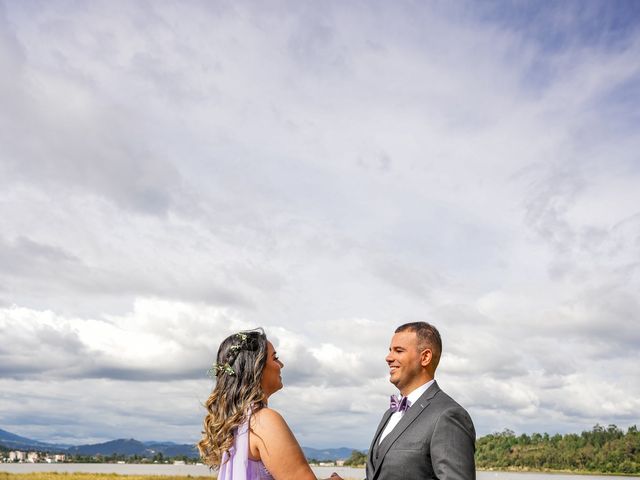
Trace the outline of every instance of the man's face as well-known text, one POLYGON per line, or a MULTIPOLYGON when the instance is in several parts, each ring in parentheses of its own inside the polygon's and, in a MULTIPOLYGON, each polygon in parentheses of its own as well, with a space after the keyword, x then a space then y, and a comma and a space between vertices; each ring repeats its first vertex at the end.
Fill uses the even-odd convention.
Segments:
POLYGON ((424 375, 425 373, 422 367, 421 362, 422 355, 418 348, 418 342, 416 333, 412 331, 402 331, 393 335, 389 349, 389 353, 386 358, 390 371, 390 382, 394 384, 404 396, 414 389, 425 383, 424 375))

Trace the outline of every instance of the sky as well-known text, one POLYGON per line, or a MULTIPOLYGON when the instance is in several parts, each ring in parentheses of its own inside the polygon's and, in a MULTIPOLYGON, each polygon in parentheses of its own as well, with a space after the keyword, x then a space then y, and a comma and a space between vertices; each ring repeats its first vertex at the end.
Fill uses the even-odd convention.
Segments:
POLYGON ((206 399, 214 383, 207 375, 221 340, 235 331, 262 326, 283 360, 284 389, 270 398, 303 446, 366 448, 394 390, 384 361, 394 329, 405 322, 428 321, 439 327, 445 348, 436 376, 440 386, 470 412, 479 436, 510 429, 517 433, 578 433, 599 424, 625 428, 640 423, 640 3, 632 1, 485 2, 341 1, 0 1, 0 428, 41 441, 80 444, 127 438, 195 443, 200 437, 206 399))

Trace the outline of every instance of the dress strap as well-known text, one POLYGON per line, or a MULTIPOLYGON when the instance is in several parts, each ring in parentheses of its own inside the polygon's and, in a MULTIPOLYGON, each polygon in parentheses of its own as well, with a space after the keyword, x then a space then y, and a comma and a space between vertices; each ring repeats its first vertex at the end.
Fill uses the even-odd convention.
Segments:
POLYGON ((248 455, 249 443, 248 431, 251 412, 249 410, 245 422, 238 426, 234 438, 234 442, 228 453, 224 452, 218 475, 218 480, 250 480, 247 475, 249 463, 248 455))

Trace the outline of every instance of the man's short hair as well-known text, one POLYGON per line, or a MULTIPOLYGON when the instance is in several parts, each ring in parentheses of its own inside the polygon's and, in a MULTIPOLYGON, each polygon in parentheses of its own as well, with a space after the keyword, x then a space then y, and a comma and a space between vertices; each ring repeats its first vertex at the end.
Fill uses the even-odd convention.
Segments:
POLYGON ((418 347, 420 351, 428 348, 432 350, 434 370, 438 365, 442 351, 442 342, 440 334, 436 327, 426 322, 411 322, 399 326, 394 333, 398 333, 407 331, 411 332, 415 332, 418 340, 418 347))

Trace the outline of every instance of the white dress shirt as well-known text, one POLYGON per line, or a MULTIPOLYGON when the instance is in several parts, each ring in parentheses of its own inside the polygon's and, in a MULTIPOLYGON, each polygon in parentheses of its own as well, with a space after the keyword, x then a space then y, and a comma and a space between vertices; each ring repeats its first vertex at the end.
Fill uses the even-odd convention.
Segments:
MULTIPOLYGON (((389 419, 379 439, 379 443, 391 432, 400 421, 406 411, 402 412, 394 412, 389 419)), ((412 406, 422 394, 433 384, 435 380, 433 379, 428 382, 422 385, 411 392, 407 396, 409 403, 410 401, 412 406)))

